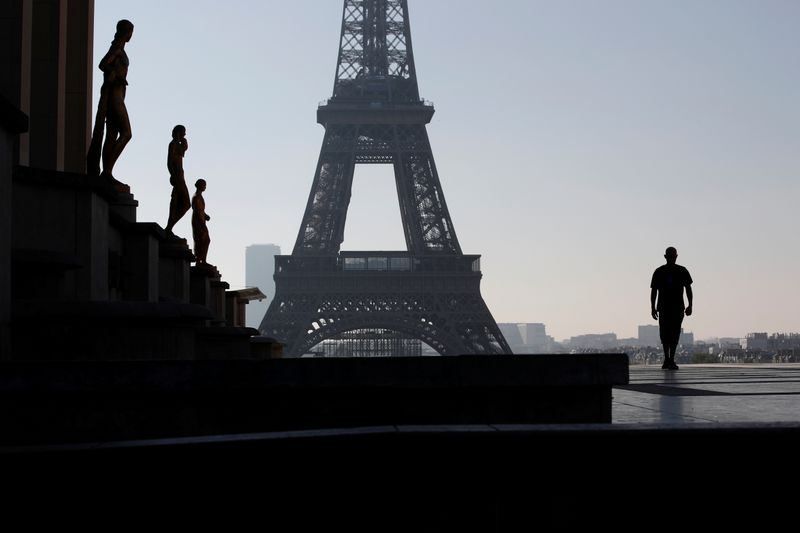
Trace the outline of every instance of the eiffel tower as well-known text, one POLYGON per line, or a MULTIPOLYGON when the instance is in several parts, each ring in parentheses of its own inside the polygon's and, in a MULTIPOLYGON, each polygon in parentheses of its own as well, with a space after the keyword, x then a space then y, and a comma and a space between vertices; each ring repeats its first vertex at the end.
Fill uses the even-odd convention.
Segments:
POLYGON ((317 120, 326 130, 307 206, 292 255, 275 257, 276 294, 259 328, 261 333, 284 342, 286 356, 301 356, 321 342, 354 331, 392 331, 425 342, 442 355, 512 353, 480 294, 480 255, 463 255, 446 205, 426 129, 435 111, 431 103, 420 100, 410 32, 407 0, 345 0, 337 68, 332 97, 317 108, 317 120), (355 167, 360 164, 393 164, 407 251, 340 252, 355 167))

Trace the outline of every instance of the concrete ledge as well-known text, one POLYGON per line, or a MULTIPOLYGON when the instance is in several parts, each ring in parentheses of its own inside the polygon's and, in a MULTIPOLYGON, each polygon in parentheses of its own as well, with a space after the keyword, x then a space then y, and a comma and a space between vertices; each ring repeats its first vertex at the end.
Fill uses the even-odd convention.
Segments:
POLYGON ((164 302, 106 301, 59 301, 19 300, 15 305, 12 316, 13 321, 33 319, 42 321, 46 324, 49 319, 61 323, 72 321, 85 325, 89 322, 97 322, 124 321, 128 323, 139 321, 146 321, 160 323, 171 320, 191 322, 202 321, 212 317, 211 311, 204 307, 188 303, 164 302))
POLYGON ((250 359, 252 355, 252 350, 250 346, 250 341, 254 335, 258 335, 258 330, 244 327, 210 326, 197 328, 196 333, 198 343, 195 354, 195 360, 211 360, 250 359))
MULTIPOLYGON (((194 304, 166 302, 99 301, 95 302, 43 301, 17 300, 11 318, 13 358, 18 361, 36 361, 35 366, 45 371, 52 365, 43 361, 74 361, 71 367, 75 372, 84 374, 87 379, 109 379, 116 382, 116 370, 97 373, 91 369, 92 361, 172 359, 192 359, 197 350, 196 330, 212 316, 209 309, 194 304)), ((18 377, 25 382, 34 376, 27 369, 18 377)), ((119 375, 124 378, 125 370, 119 375)))
MULTIPOLYGON (((15 374, 25 379, 27 385, 70 390, 178 392, 196 389, 224 391, 229 390, 260 390, 270 387, 293 389, 357 387, 372 388, 422 388, 485 387, 496 386, 519 387, 614 386, 628 383, 627 357, 623 354, 592 354, 588 355, 535 355, 419 357, 307 359, 281 359, 265 361, 233 361, 217 360, 193 362, 133 361, 121 362, 89 361, 76 364, 68 362, 36 363, 17 362, 0 364, 0 394, 8 390, 8 377, 15 374), (50 379, 59 375, 57 382, 50 379)), ((231 336, 246 332, 252 333, 253 328, 205 328, 209 335, 231 336)))
POLYGON ((627 383, 627 357, 623 354, 570 356, 471 356, 376 359, 299 359, 207 361, 22 362, 0 363, 0 426, 5 430, 0 436, 0 444, 55 443, 157 438, 385 425, 518 424, 611 422, 611 385, 627 383))
POLYGON ((11 261, 15 268, 24 268, 28 269, 33 268, 44 269, 57 271, 72 270, 83 268, 84 264, 80 260, 74 253, 63 252, 48 250, 40 250, 15 248, 11 250, 11 261))
POLYGON ((114 202, 119 198, 119 194, 114 188, 112 182, 104 177, 91 176, 84 174, 42 169, 23 166, 15 166, 12 180, 17 184, 22 184, 32 186, 43 186, 47 188, 52 188, 91 191, 109 202, 114 202))

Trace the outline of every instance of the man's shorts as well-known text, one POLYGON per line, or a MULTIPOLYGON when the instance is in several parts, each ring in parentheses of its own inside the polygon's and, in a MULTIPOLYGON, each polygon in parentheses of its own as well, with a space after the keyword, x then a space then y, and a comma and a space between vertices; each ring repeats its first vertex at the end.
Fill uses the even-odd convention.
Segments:
POLYGON ((684 315, 683 309, 679 311, 659 311, 659 318, 660 336, 662 344, 670 346, 677 346, 679 342, 682 322, 684 315))

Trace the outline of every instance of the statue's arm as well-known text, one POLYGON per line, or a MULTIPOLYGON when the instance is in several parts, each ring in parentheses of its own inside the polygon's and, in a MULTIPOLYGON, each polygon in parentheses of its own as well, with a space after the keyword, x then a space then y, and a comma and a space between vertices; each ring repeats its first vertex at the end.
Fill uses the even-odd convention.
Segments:
POLYGON ((168 154, 168 169, 171 175, 182 172, 182 158, 175 143, 171 143, 169 147, 168 154))
POLYGON ((106 72, 111 69, 114 61, 120 53, 122 49, 118 46, 112 44, 105 56, 101 60, 99 64, 99 69, 104 72, 106 72))

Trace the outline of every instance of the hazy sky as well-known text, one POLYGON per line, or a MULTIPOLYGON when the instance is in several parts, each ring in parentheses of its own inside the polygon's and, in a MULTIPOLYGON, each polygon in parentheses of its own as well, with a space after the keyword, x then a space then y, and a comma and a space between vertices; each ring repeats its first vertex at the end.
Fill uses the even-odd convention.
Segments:
MULTIPOLYGON (((636 336, 636 325, 656 323, 649 317, 649 284, 652 271, 663 262, 664 248, 673 244, 694 278, 695 314, 683 324, 699 338, 800 330, 800 71, 800 3, 795 0, 503 0, 408 0, 421 96, 435 103, 436 113, 428 130, 448 206, 464 253, 482 253, 482 293, 497 322, 542 322, 557 340, 583 333, 616 332, 620 337, 636 336)), ((136 28, 126 48, 131 61, 127 102, 134 135, 114 171, 139 200, 139 220, 166 223, 171 188, 165 162, 172 126, 186 124, 189 142, 184 164, 190 187, 199 176, 208 180, 206 198, 211 238, 209 257, 234 289, 244 286, 245 246, 273 242, 291 254, 307 200, 324 131, 315 121, 317 104, 331 95, 341 26, 342 0, 124 0, 96 0, 95 65, 106 51, 118 19, 129 18, 136 28)), ((391 167, 357 165, 343 250, 405 249, 391 167)), ((175 228, 192 241, 189 214, 175 228)), ((95 71, 95 103, 103 77, 95 71)))

